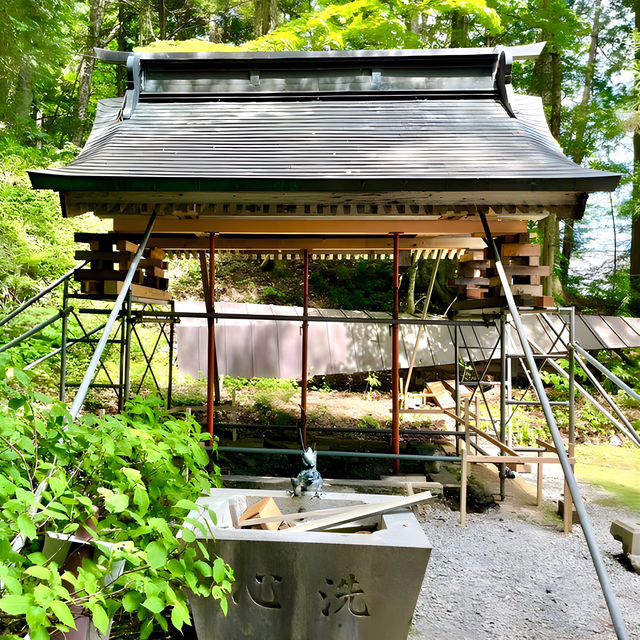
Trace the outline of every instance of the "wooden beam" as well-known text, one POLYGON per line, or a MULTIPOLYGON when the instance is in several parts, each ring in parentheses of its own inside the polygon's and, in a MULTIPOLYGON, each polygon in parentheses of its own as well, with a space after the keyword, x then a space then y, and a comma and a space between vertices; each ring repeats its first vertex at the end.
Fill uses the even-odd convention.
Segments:
MULTIPOLYGON (((321 235, 314 237, 303 237, 290 235, 277 237, 265 236, 217 236, 217 251, 240 251, 252 253, 279 251, 302 253, 307 250, 313 255, 328 253, 361 254, 373 251, 380 253, 392 253, 393 245, 389 237, 360 237, 356 236, 336 237, 328 237, 321 235)), ((484 250, 485 244, 482 238, 463 236, 443 236, 400 238, 400 251, 451 249, 457 250, 472 249, 484 250)), ((152 237, 154 245, 169 250, 197 250, 206 248, 207 238, 181 235, 169 238, 165 237, 152 237)))
MULTIPOLYGON (((421 220, 377 217, 373 219, 315 219, 311 217, 290 219, 268 218, 237 219, 232 218, 200 219, 183 219, 163 217, 157 219, 155 228, 156 233, 187 233, 254 234, 355 234, 359 235, 386 234, 396 233, 400 227, 403 234, 420 234, 436 236, 483 234, 482 223, 478 218, 461 220, 457 219, 421 220)), ((527 225, 525 221, 508 221, 492 220, 490 224, 492 235, 514 235, 526 231, 527 225)), ((114 219, 114 231, 142 233, 145 227, 146 217, 138 216, 131 218, 114 219)))
POLYGON ((520 457, 518 453, 506 445, 496 438, 485 432, 476 426, 470 424, 469 428, 476 433, 498 448, 506 453, 510 456, 515 457, 520 457))

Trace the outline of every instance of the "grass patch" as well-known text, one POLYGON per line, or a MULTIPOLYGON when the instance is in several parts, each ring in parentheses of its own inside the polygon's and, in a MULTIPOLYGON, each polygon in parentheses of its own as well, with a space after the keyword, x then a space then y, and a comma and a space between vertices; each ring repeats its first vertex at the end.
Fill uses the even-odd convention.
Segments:
POLYGON ((612 495, 610 499, 605 501, 609 504, 614 504, 626 506, 640 513, 640 449, 632 446, 616 447, 604 444, 600 445, 583 444, 576 446, 576 474, 579 479, 600 486, 612 495))

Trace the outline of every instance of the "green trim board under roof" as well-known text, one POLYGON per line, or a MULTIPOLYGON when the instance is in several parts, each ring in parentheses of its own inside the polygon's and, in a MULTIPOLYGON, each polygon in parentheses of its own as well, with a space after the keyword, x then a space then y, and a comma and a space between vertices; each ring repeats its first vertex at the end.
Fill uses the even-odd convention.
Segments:
POLYGON ((91 192, 97 204, 107 191, 109 202, 127 202, 126 192, 148 192, 151 204, 158 193, 190 193, 194 203, 215 200, 215 192, 269 195, 290 194, 291 203, 305 193, 335 201, 370 194, 372 201, 407 191, 418 201, 454 204, 460 193, 478 194, 479 200, 491 206, 530 204, 538 200, 543 206, 571 205, 579 217, 589 192, 615 190, 620 176, 578 166, 565 157, 548 130, 540 98, 516 95, 511 89, 511 53, 503 49, 240 53, 205 54, 159 53, 128 54, 129 83, 125 97, 100 101, 92 134, 76 159, 66 167, 30 172, 33 186, 67 192, 91 192), (499 201, 505 192, 513 193, 511 202, 499 201))

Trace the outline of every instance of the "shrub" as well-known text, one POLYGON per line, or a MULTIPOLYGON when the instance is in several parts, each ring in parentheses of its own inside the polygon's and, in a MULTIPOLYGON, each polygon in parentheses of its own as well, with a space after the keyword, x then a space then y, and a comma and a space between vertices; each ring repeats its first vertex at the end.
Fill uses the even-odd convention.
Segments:
POLYGON ((90 413, 72 422, 65 406, 29 389, 29 378, 22 370, 7 368, 5 360, 0 360, 0 586, 0 635, 12 639, 29 635, 32 640, 47 640, 53 631, 68 632, 79 615, 90 615, 99 631, 106 634, 111 616, 123 612, 143 640, 158 626, 166 632, 170 621, 178 629, 190 621, 184 589, 217 598, 225 611, 234 575, 221 558, 212 557, 190 528, 182 530, 183 521, 203 529, 188 516, 201 492, 220 482, 217 467, 212 478, 207 472, 208 456, 199 442, 206 437, 192 417, 178 418, 161 410, 158 398, 133 399, 122 414, 99 419, 90 413), (75 570, 42 553, 46 532, 73 534, 82 526, 93 529, 93 553, 83 558, 75 570), (124 572, 112 582, 107 576, 124 561, 124 572))
POLYGON ((380 425, 378 420, 372 416, 367 415, 362 417, 359 421, 358 426, 361 428, 368 428, 379 429, 380 425))

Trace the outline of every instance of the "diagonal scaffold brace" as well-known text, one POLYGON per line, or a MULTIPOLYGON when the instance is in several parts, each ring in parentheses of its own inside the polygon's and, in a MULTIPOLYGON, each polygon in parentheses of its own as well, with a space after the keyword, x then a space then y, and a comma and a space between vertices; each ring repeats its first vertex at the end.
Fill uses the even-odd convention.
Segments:
POLYGON ((516 304, 496 245, 485 214, 479 213, 482 222, 486 240, 500 280, 511 316, 522 346, 535 390, 543 410, 566 481, 570 491, 589 550, 611 618, 618 640, 629 640, 629 635, 598 546, 590 519, 588 515, 559 430, 539 373, 529 341, 516 304))
MULTIPOLYGON (((76 419, 84 403, 87 394, 100 362, 105 347, 112 329, 117 320, 125 300, 129 293, 134 276, 151 234, 157 214, 153 213, 150 218, 143 238, 130 265, 121 290, 116 299, 110 314, 83 379, 69 411, 71 420, 76 419)), ((35 492, 35 501, 31 508, 35 512, 45 490, 49 480, 55 469, 55 457, 51 471, 39 484, 35 492)), ((11 545, 14 552, 22 549, 26 541, 24 535, 19 534, 12 541, 11 545)))

